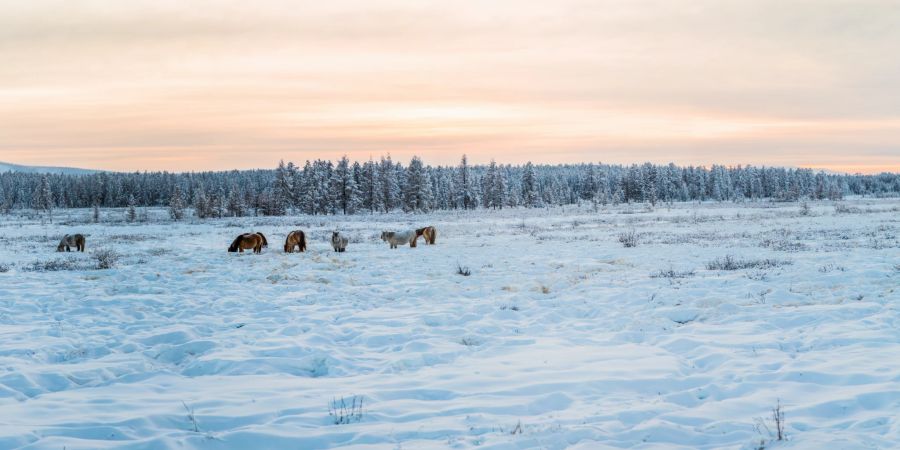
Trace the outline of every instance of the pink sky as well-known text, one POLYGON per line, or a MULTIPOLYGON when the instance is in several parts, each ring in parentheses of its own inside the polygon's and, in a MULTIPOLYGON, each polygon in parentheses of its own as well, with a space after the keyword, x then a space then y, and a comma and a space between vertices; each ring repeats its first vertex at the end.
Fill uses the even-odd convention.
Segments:
POLYGON ((388 153, 402 161, 416 153, 432 164, 454 164, 464 152, 475 162, 596 162, 627 163, 648 161, 687 164, 767 164, 857 172, 900 171, 900 65, 893 56, 900 52, 900 4, 893 2, 730 0, 667 1, 611 0, 533 2, 343 1, 31 1, 0 3, 0 161, 120 170, 192 170, 273 167, 280 159, 297 161, 346 155, 359 160, 388 153))

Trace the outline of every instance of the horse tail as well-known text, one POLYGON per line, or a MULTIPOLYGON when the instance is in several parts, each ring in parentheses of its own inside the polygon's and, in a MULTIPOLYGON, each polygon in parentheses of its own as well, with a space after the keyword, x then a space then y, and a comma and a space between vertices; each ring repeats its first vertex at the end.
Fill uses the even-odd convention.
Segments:
POLYGON ((431 228, 431 235, 429 244, 435 244, 437 233, 436 228, 432 227, 431 228))
POLYGON ((239 235, 238 235, 229 247, 227 252, 237 252, 240 245, 243 239, 243 234, 239 235))
POLYGON ((254 233, 258 235, 261 237, 262 243, 262 247, 268 247, 268 243, 266 237, 260 232, 259 232, 254 233))
POLYGON ((307 247, 307 244, 305 234, 303 231, 298 231, 299 235, 299 240, 300 252, 305 252, 307 247))

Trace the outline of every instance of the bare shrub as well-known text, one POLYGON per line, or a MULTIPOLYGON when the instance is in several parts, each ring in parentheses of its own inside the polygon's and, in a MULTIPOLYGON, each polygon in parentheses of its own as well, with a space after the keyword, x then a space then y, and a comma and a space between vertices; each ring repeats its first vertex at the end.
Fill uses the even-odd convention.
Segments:
POLYGON ((758 434, 762 436, 759 445, 755 447, 758 450, 764 450, 767 444, 767 440, 782 441, 787 440, 785 429, 785 417, 783 409, 779 399, 776 404, 772 409, 771 423, 774 429, 770 428, 766 421, 762 418, 758 417, 754 419, 755 424, 755 428, 758 434))
POLYGON ((848 206, 842 203, 837 203, 834 205, 835 213, 840 214, 859 214, 863 212, 860 208, 848 206))
POLYGON ((660 270, 656 272, 651 273, 650 276, 652 278, 656 278, 679 279, 691 277, 695 275, 695 270, 678 271, 671 267, 666 270, 660 270))
POLYGON ((80 270, 84 269, 76 258, 71 256, 64 258, 56 258, 49 260, 35 260, 24 268, 25 271, 38 272, 71 271, 69 270, 80 270))
POLYGON ((829 273, 835 271, 845 272, 847 270, 846 267, 840 265, 836 265, 832 263, 830 263, 820 267, 818 270, 822 273, 829 273))
POLYGON ((118 263, 120 256, 116 251, 108 248, 100 248, 93 252, 92 256, 96 263, 96 269, 101 270, 114 268, 118 263))
POLYGON ((471 275, 471 273, 470 269, 466 266, 465 267, 458 264, 457 272, 456 273, 460 275, 465 276, 467 277, 471 275))
POLYGON ((187 412, 187 417, 192 427, 192 431, 198 433, 200 432, 200 429, 194 413, 194 409, 190 407, 183 401, 182 402, 184 407, 187 412))
POLYGON ((746 269, 768 269, 791 264, 791 261, 771 259, 755 259, 743 260, 737 259, 730 255, 726 255, 725 257, 716 259, 707 263, 706 266, 707 270, 719 270, 730 271, 746 269))
POLYGON ((0 263, 0 273, 5 273, 9 271, 10 269, 10 265, 4 263, 0 263))
POLYGON ((761 243, 762 247, 770 248, 777 251, 794 252, 804 251, 810 248, 804 243, 781 238, 783 239, 764 239, 761 243))
POLYGON ((329 414, 334 425, 348 424, 361 421, 363 416, 363 397, 354 395, 348 400, 343 397, 339 400, 333 399, 329 406, 329 414))
POLYGON ((626 232, 620 233, 618 237, 618 241, 626 248, 632 248, 638 245, 637 233, 633 230, 631 230, 626 232))
POLYGON ((462 345, 471 347, 472 346, 479 346, 483 344, 482 340, 476 337, 464 337, 460 340, 460 344, 462 345))
POLYGON ((780 398, 777 402, 776 406, 772 409, 773 421, 775 423, 776 431, 776 440, 781 441, 785 440, 785 434, 784 430, 785 424, 784 412, 781 403, 780 405, 780 398))

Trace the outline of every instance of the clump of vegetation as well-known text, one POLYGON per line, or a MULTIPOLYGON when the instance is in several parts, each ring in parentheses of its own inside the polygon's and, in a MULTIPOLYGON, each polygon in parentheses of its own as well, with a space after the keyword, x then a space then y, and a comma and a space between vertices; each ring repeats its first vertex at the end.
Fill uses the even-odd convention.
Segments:
POLYGON ((771 429, 764 419, 760 418, 755 419, 756 424, 755 428, 758 433, 763 436, 759 444, 756 448, 758 450, 764 450, 767 444, 766 437, 770 440, 779 441, 783 441, 787 440, 787 436, 785 432, 785 415, 779 398, 776 405, 772 410, 771 422, 775 430, 771 429))
POLYGON ((656 272, 651 273, 650 276, 652 278, 656 278, 679 279, 691 277, 695 275, 695 270, 678 271, 673 268, 670 268, 666 270, 660 270, 656 272))
POLYGON ((200 432, 199 424, 196 418, 194 413, 194 409, 190 407, 183 401, 182 402, 184 407, 187 412, 187 417, 191 425, 193 432, 198 433, 200 432))
POLYGON ((848 206, 842 203, 838 203, 834 205, 835 213, 840 214, 858 214, 864 212, 860 208, 848 206))
POLYGON ((626 248, 632 248, 638 245, 637 233, 633 230, 631 230, 626 232, 620 233, 618 237, 618 241, 626 248))
POLYGON ((791 261, 771 259, 749 259, 745 260, 737 259, 729 254, 724 257, 716 259, 707 263, 706 266, 707 270, 719 270, 730 271, 746 269, 768 269, 791 264, 791 261))
POLYGON ((96 263, 96 269, 101 270, 114 268, 118 263, 120 256, 116 251, 108 248, 101 248, 93 252, 92 256, 96 263))
POLYGON ((348 400, 341 396, 340 400, 333 399, 329 406, 329 414, 334 425, 348 424, 361 421, 363 416, 363 397, 354 395, 348 400))
POLYGON ((467 277, 471 275, 471 271, 467 266, 463 266, 458 264, 457 271, 456 273, 460 275, 465 276, 467 277))
POLYGON ((69 257, 65 258, 56 258, 49 260, 37 260, 24 267, 24 271, 39 272, 69 271, 71 270, 80 270, 84 269, 75 257, 69 257))
POLYGON ((4 263, 0 263, 0 273, 5 273, 9 271, 11 267, 10 266, 10 265, 4 263))

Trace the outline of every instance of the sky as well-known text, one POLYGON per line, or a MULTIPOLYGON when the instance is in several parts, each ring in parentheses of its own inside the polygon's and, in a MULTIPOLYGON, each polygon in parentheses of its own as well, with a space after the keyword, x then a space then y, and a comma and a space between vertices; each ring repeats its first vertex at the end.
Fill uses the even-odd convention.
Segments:
POLYGON ((839 172, 900 171, 900 2, 892 0, 663 0, 443 1, 421 0, 238 1, 174 0, 0 0, 0 162, 117 170, 211 170, 273 167, 280 160, 335 159, 345 154, 359 161, 387 154, 402 162, 417 154, 430 164, 455 164, 463 153, 473 162, 610 163, 745 164, 819 168, 839 172))

